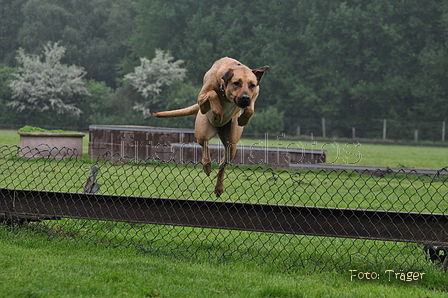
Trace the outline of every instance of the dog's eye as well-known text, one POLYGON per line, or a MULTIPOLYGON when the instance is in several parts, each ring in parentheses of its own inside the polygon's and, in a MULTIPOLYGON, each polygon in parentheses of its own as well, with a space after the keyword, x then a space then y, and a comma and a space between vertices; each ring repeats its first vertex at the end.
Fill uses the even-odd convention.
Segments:
POLYGON ((233 82, 233 85, 236 87, 240 87, 241 85, 242 84, 238 81, 234 81, 236 82, 233 82))
POLYGON ((255 84, 251 84, 250 83, 249 88, 252 89, 257 86, 255 84))

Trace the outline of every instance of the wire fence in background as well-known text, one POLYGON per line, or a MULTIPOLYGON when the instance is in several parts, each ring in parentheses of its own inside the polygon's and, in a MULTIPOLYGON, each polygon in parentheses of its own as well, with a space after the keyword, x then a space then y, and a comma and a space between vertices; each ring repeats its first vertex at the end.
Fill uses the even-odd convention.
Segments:
MULTIPOLYGON (((446 120, 442 121, 407 121, 387 119, 375 119, 367 120, 363 119, 354 121, 326 118, 296 118, 284 124, 284 127, 280 130, 273 130, 271 131, 264 129, 260 132, 253 127, 247 127, 243 133, 243 137, 248 138, 258 138, 264 136, 268 131, 270 135, 296 137, 304 139, 313 138, 330 140, 345 139, 364 140, 381 143, 382 142, 390 143, 394 141, 401 143, 429 143, 436 145, 444 146, 448 137, 446 120)), ((87 127, 82 127, 62 125, 54 126, 42 124, 34 124, 46 129, 61 129, 72 131, 88 131, 87 127)), ((25 122, 21 124, 0 123, 0 128, 9 130, 14 129, 18 129, 26 125, 31 125, 25 122)), ((191 128, 191 122, 185 126, 178 127, 191 128)))
POLYGON ((380 170, 372 171, 275 170, 261 166, 250 167, 228 166, 225 191, 218 202, 214 194, 214 177, 203 174, 202 165, 194 163, 169 162, 153 159, 138 161, 107 154, 95 160, 74 158, 57 159, 51 154, 38 158, 23 158, 30 150, 25 148, 2 146, 0 150, 0 218, 6 227, 26 228, 45 233, 53 238, 100 243, 110 246, 134 247, 146 253, 220 262, 238 261, 275 264, 286 267, 320 268, 326 270, 354 268, 361 270, 379 266, 397 270, 422 268, 434 264, 447 265, 448 229, 448 172, 446 168, 430 175, 404 169, 395 173, 380 170))
POLYGON ((385 119, 350 121, 337 119, 321 118, 314 118, 310 119, 304 118, 300 118, 291 123, 288 123, 289 130, 285 131, 287 135, 296 136, 312 136, 327 139, 336 139, 340 138, 353 139, 367 139, 379 141, 390 141, 392 140, 410 142, 432 142, 444 145, 447 137, 447 130, 446 121, 435 122, 413 121, 402 121, 385 119))

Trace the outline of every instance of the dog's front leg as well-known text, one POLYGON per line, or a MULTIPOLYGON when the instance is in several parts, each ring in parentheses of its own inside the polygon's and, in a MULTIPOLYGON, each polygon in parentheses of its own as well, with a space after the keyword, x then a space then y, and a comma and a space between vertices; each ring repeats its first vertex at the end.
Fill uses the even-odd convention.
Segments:
POLYGON ((204 172, 208 175, 210 175, 212 168, 210 153, 209 146, 209 140, 219 132, 217 128, 210 124, 206 115, 198 112, 195 123, 195 136, 199 145, 201 146, 202 150, 202 163, 204 172))
POLYGON ((211 91, 205 92, 201 92, 198 97, 198 104, 200 108, 201 113, 204 114, 211 110, 212 112, 213 119, 217 122, 221 123, 224 115, 224 111, 219 99, 218 94, 213 90, 211 91))
POLYGON ((239 116, 238 120, 238 124, 239 126, 243 126, 247 125, 250 121, 250 119, 254 113, 254 108, 251 106, 250 106, 246 108, 243 113, 239 116))

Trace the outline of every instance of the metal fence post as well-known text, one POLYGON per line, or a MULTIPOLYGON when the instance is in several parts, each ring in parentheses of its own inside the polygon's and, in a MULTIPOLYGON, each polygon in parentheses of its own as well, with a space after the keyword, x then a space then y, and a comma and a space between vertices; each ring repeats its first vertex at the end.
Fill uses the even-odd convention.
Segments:
POLYGON ((444 120, 442 124, 442 144, 446 143, 445 142, 446 125, 446 121, 444 120))
POLYGON ((326 131, 325 122, 325 118, 323 118, 321 119, 322 123, 322 130, 323 138, 326 138, 326 131))

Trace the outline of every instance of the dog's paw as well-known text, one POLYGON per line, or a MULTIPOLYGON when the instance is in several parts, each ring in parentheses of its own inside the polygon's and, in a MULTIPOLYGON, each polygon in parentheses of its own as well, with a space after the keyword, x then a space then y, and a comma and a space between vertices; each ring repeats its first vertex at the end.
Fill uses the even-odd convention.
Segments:
POLYGON ((248 124, 249 123, 249 119, 246 117, 240 116, 238 119, 238 125, 240 126, 244 126, 248 124))
POLYGON ((214 192, 217 198, 219 198, 222 194, 224 191, 224 186, 221 182, 220 185, 216 185, 215 188, 214 192))
POLYGON ((221 105, 222 104, 215 105, 217 104, 213 104, 212 106, 211 104, 211 109, 213 120, 216 122, 221 122, 224 116, 224 111, 221 105))
POLYGON ((218 112, 212 111, 212 115, 214 122, 219 123, 221 123, 223 119, 223 112, 218 112))
POLYGON ((218 173, 218 177, 216 181, 214 192, 216 196, 217 197, 219 198, 224 191, 224 185, 223 174, 220 169, 220 173, 218 173), (220 175, 221 173, 221 177, 220 175))
POLYGON ((206 163, 204 163, 203 166, 203 170, 207 176, 209 176, 212 170, 212 166, 210 162, 206 163))

